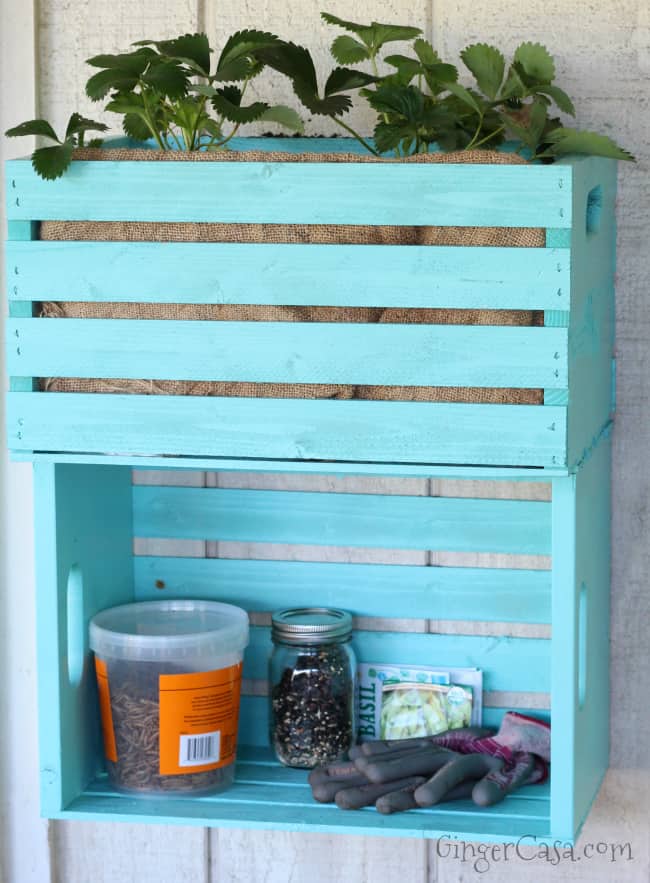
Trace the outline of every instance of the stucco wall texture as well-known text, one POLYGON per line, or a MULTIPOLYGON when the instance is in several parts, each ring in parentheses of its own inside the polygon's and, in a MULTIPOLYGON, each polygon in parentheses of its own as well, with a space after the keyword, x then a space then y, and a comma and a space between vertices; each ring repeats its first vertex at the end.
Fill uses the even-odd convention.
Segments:
MULTIPOLYGON (((334 33, 318 17, 323 8, 342 17, 419 25, 444 58, 455 61, 462 46, 474 41, 495 42, 507 52, 524 40, 544 42, 556 58, 559 81, 576 101, 580 126, 610 133, 638 157, 637 164, 622 164, 619 178, 617 312, 618 406, 614 448, 612 631, 611 636, 612 682, 598 688, 612 691, 611 768, 573 857, 529 847, 480 853, 447 844, 393 839, 260 832, 67 823, 51 824, 51 878, 62 883, 97 883, 136 880, 140 883, 170 883, 182 877, 205 883, 328 883, 344 879, 358 883, 448 883, 475 880, 515 882, 532 873, 538 883, 554 881, 647 881, 650 877, 649 840, 648 701, 650 682, 647 657, 650 605, 647 585, 650 568, 650 426, 647 416, 650 399, 650 316, 646 306, 650 259, 647 236, 650 217, 650 9, 647 0, 550 0, 471 2, 456 0, 368 0, 361 5, 337 0, 256 0, 227 3, 216 0, 163 0, 134 3, 130 0, 40 0, 37 17, 38 101, 41 114, 59 126, 73 108, 97 116, 96 106, 83 99, 84 59, 96 53, 116 51, 142 36, 163 37, 205 28, 216 47, 230 33, 245 26, 268 30, 310 46, 320 67, 328 65, 328 47, 334 33), (618 854, 613 844, 630 844, 618 854), (582 850, 594 843, 591 857, 582 850)), ((298 106, 285 81, 274 77, 255 84, 256 94, 298 106)), ((333 134, 333 124, 315 117, 307 122, 308 134, 333 134)), ((356 109, 349 121, 369 133, 369 116, 356 109)))

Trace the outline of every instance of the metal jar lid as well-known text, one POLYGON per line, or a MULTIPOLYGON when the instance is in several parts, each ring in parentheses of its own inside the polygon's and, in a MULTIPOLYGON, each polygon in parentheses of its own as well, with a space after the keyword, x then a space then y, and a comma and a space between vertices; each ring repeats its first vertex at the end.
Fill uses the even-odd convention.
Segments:
POLYGON ((276 612, 272 615, 272 637, 274 641, 291 644, 303 644, 338 643, 346 641, 350 637, 352 630, 352 618, 350 613, 339 609, 320 607, 287 608, 276 612))

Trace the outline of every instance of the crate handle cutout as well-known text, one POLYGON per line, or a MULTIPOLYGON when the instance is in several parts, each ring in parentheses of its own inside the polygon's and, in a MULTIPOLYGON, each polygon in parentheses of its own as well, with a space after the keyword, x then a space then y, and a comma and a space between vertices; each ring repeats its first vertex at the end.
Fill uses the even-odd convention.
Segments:
POLYGON ((77 564, 72 564, 68 576, 66 593, 67 633, 67 665, 69 682, 73 687, 78 686, 81 681, 84 667, 84 653, 85 639, 84 616, 83 581, 81 569, 77 564))
POLYGON ((586 232, 588 236, 598 233, 600 227, 602 214, 603 200, 603 194, 602 187, 599 185, 590 190, 587 198, 586 215, 586 232))
POLYGON ((587 645, 588 623, 588 597, 586 584, 583 582, 580 587, 579 595, 578 614, 578 703, 581 710, 584 706, 587 690, 587 645))

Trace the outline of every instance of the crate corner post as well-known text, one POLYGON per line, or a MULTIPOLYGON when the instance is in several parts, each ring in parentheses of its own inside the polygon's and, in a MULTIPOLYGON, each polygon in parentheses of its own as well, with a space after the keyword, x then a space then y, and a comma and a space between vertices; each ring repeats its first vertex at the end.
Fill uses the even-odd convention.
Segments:
POLYGON ((40 460, 34 464, 35 531, 37 540, 36 579, 38 655, 39 743, 43 815, 58 816, 102 767, 94 669, 88 646, 88 622, 97 610, 133 599, 131 473, 128 467, 94 466, 40 460))

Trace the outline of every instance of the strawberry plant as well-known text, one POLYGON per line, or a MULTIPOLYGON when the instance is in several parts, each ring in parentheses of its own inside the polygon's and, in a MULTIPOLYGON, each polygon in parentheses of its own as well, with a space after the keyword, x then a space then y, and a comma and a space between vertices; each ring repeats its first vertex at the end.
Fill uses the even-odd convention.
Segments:
MULTIPOLYGON (((104 110, 121 115, 123 132, 135 141, 144 142, 152 139, 160 150, 223 149, 243 124, 259 121, 275 122, 292 131, 302 131, 302 120, 296 111, 289 107, 258 101, 245 105, 243 100, 248 84, 266 67, 259 54, 280 42, 274 34, 244 29, 231 36, 224 46, 213 71, 210 57, 211 51, 206 34, 189 34, 165 41, 139 40, 130 53, 97 55, 86 62, 98 71, 90 77, 86 85, 86 94, 94 101, 105 100, 104 110)), ((55 146, 36 149, 32 156, 33 167, 43 178, 58 178, 70 164, 73 148, 84 146, 84 132, 91 129, 105 131, 107 127, 73 113, 64 140, 59 140, 51 125, 44 120, 32 120, 8 130, 6 136, 37 135, 54 140, 55 146)))
POLYGON ((374 154, 391 152, 403 156, 436 150, 465 150, 496 146, 509 139, 518 142, 518 149, 534 160, 550 161, 566 153, 585 153, 625 160, 634 158, 607 136, 567 127, 556 114, 576 115, 571 98, 555 83, 555 62, 545 46, 528 42, 520 44, 509 67, 501 50, 487 44, 473 44, 461 51, 461 60, 475 81, 472 87, 460 84, 458 67, 444 62, 416 28, 373 23, 367 26, 322 12, 323 20, 348 32, 334 39, 330 51, 336 62, 350 64, 370 62, 372 73, 365 84, 354 80, 353 69, 335 69, 327 80, 324 97, 328 97, 328 84, 337 71, 340 88, 336 104, 316 100, 314 65, 308 50, 288 43, 277 43, 266 57, 268 64, 290 77, 299 100, 313 113, 327 115, 350 132, 374 154), (352 99, 339 93, 356 89, 377 113, 373 146, 339 118, 352 108, 352 99), (380 51, 387 43, 411 41, 410 54, 388 54, 381 60, 393 70, 380 77, 377 63, 380 51))
MULTIPOLYGON (((375 155, 407 156, 424 152, 494 148, 510 139, 529 159, 547 162, 569 153, 585 153, 629 161, 634 158, 607 136, 566 126, 559 115, 576 116, 572 100, 555 82, 555 62, 545 46, 525 41, 516 50, 509 65, 499 48, 478 42, 463 49, 459 57, 473 83, 462 84, 457 66, 444 61, 416 27, 378 23, 360 24, 323 12, 325 22, 344 31, 330 45, 336 65, 319 87, 315 64, 308 49, 261 30, 241 30, 228 38, 213 68, 207 35, 189 33, 167 41, 141 40, 126 53, 97 55, 86 62, 97 70, 86 83, 86 94, 94 101, 106 101, 104 109, 122 116, 123 131, 136 142, 153 141, 160 150, 223 150, 242 125, 264 121, 279 123, 290 131, 302 132, 302 120, 293 108, 259 101, 244 103, 248 84, 267 67, 289 78, 298 99, 310 114, 328 117, 375 155), (356 93, 377 113, 372 140, 354 130, 344 118, 354 104, 350 93, 356 93), (407 44, 406 52, 385 52, 395 43, 407 44)), ((74 147, 83 147, 86 131, 105 131, 107 127, 74 113, 61 140, 46 120, 31 120, 7 131, 7 136, 38 135, 55 143, 37 149, 31 156, 35 170, 45 178, 58 178, 69 165, 74 147)))

